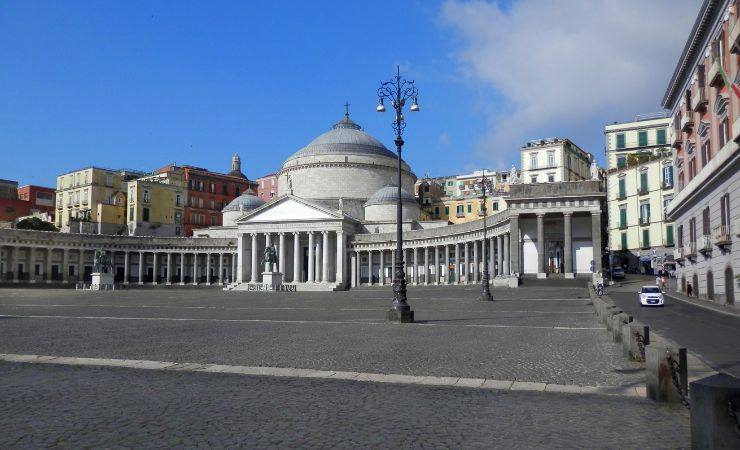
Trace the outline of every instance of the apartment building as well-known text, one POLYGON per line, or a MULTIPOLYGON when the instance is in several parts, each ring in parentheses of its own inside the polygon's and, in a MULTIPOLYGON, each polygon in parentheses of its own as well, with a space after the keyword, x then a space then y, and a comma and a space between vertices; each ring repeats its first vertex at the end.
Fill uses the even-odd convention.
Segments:
POLYGON ((127 208, 128 212, 127 226, 129 235, 148 236, 183 236, 184 232, 183 220, 185 200, 187 191, 182 170, 173 170, 144 177, 128 182, 127 208))
POLYGON ((521 171, 520 182, 525 184, 534 183, 551 183, 555 182, 587 180, 591 178, 591 164, 593 156, 568 139, 553 138, 528 141, 520 150, 521 162, 521 171))
MULTIPOLYGON (((421 220, 444 220, 451 224, 464 223, 481 218, 483 214, 482 203, 482 192, 480 188, 480 181, 484 172, 483 170, 465 174, 431 178, 427 177, 419 179, 415 186, 415 193, 421 207, 421 220)), ((506 209, 505 195, 508 190, 509 173, 485 170, 485 174, 491 186, 486 190, 486 204, 488 215, 506 209)))

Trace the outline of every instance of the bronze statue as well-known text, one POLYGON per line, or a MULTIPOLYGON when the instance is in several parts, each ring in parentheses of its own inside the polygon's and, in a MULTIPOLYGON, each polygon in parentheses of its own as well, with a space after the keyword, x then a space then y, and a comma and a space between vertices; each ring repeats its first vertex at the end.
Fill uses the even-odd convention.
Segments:
POLYGON ((261 263, 263 264, 268 263, 271 271, 274 264, 278 264, 279 260, 277 252, 273 244, 265 248, 263 258, 261 263))
POLYGON ((108 273, 111 268, 111 261, 110 257, 106 251, 100 250, 95 250, 93 272, 98 273, 108 273))

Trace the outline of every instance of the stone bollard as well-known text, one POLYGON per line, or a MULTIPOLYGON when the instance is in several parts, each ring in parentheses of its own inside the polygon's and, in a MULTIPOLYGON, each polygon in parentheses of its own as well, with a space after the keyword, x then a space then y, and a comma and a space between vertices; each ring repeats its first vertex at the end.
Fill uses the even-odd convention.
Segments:
POLYGON ((599 298, 596 298, 592 300, 592 304, 593 304, 595 314, 598 316, 599 309, 603 303, 603 299, 599 298))
POLYGON ((691 413, 690 411, 692 449, 736 448, 740 447, 740 434, 736 431, 740 420, 740 380, 724 373, 720 373, 691 383, 691 413))
POLYGON ((646 352, 646 397, 659 402, 666 402, 677 403, 682 402, 682 398, 688 399, 687 381, 686 348, 680 348, 677 349, 668 347, 652 345, 649 345, 645 348, 646 352), (676 376, 681 392, 678 391, 673 381, 672 366, 668 359, 669 355, 673 361, 678 363, 676 376))
POLYGON ((615 307, 607 310, 603 320, 606 325, 607 330, 610 332, 612 331, 613 323, 613 316, 622 313, 621 309, 615 307))
POLYGON ((612 317, 613 324, 612 327, 612 337, 615 342, 621 342, 622 334, 622 325, 632 323, 633 317, 623 312, 612 317))
POLYGON ((624 355, 634 361, 645 361, 645 347, 650 343, 649 336, 649 327, 645 325, 636 322, 633 322, 622 325, 622 336, 621 336, 624 355))

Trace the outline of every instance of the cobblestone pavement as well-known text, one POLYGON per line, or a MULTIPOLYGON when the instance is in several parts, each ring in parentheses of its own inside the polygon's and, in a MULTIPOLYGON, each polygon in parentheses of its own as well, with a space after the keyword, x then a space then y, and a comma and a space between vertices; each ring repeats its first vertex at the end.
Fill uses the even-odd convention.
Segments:
POLYGON ((515 289, 494 289, 495 303, 474 302, 478 287, 409 288, 410 302, 420 323, 412 325, 385 324, 382 319, 389 304, 390 287, 334 293, 292 293, 272 294, 222 291, 215 289, 147 289, 99 293, 41 289, 0 289, 0 327, 0 353, 175 361, 422 375, 470 377, 595 386, 642 385, 644 375, 640 365, 627 362, 595 318, 584 288, 538 287, 515 289))
POLYGON ((439 448, 675 448, 689 446, 688 415, 683 408, 660 405, 641 399, 527 392, 512 392, 405 385, 177 372, 5 363, 0 363, 0 382, 3 398, 0 407, 0 448, 78 447, 200 447, 303 448, 310 447, 439 448))
POLYGON ((641 285, 654 283, 654 278, 640 277, 634 276, 617 286, 609 288, 608 294, 618 306, 638 320, 648 325, 653 331, 698 355, 709 365, 716 370, 740 377, 740 318, 672 299, 669 292, 665 297, 665 306, 661 308, 640 307, 636 292, 641 285))

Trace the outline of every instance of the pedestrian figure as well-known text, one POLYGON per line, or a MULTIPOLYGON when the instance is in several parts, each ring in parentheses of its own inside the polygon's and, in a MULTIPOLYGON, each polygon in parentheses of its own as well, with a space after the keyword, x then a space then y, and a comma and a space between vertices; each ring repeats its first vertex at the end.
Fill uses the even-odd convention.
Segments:
POLYGON ((687 283, 686 291, 688 296, 691 297, 693 293, 693 289, 691 283, 687 283))

